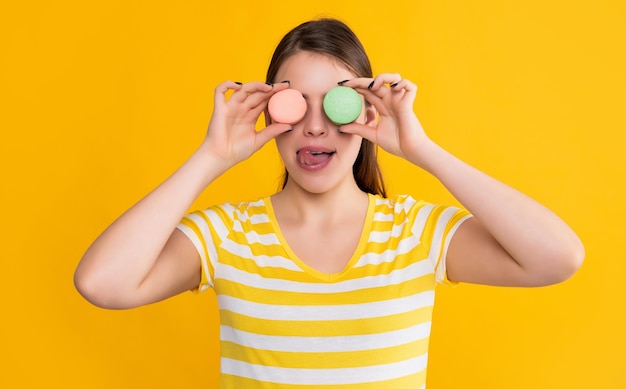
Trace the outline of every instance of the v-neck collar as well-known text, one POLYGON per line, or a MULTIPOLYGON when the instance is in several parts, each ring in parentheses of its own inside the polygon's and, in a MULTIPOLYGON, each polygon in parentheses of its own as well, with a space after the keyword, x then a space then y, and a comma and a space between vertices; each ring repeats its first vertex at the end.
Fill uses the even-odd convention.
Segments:
POLYGON ((346 264, 343 270, 337 273, 326 273, 318 270, 310 266, 297 256, 288 243, 278 223, 270 196, 263 199, 271 223, 275 233, 282 246, 291 260, 306 273, 325 282, 332 282, 336 281, 349 272, 362 256, 369 238, 376 203, 374 195, 368 193, 368 206, 359 241, 350 259, 346 264))

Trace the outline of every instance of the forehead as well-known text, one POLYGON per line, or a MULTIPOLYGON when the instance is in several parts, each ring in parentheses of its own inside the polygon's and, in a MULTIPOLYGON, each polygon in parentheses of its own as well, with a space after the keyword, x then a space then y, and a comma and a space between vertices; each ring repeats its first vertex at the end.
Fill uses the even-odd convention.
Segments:
POLYGON ((301 91, 302 93, 311 94, 317 91, 324 93, 333 87, 337 85, 337 82, 356 77, 346 66, 336 59, 330 56, 318 53, 304 51, 293 55, 284 61, 277 72, 276 81, 289 80, 292 87, 301 91))

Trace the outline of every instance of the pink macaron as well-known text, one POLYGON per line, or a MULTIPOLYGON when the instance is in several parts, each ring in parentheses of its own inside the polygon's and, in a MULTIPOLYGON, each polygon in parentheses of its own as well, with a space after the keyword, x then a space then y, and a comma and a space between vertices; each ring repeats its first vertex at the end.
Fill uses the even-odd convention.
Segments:
POLYGON ((279 123, 294 124, 302 120, 306 112, 307 106, 305 99, 300 92, 294 89, 285 89, 285 90, 278 92, 271 97, 268 103, 268 110, 272 120, 279 123))

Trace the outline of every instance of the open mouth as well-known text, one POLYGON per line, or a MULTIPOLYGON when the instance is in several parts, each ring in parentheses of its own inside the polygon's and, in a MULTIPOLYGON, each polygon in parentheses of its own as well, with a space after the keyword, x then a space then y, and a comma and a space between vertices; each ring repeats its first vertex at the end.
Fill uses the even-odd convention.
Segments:
POLYGON ((300 165, 313 167, 321 165, 328 161, 335 153, 334 151, 325 151, 305 148, 301 149, 297 152, 297 160, 300 165))

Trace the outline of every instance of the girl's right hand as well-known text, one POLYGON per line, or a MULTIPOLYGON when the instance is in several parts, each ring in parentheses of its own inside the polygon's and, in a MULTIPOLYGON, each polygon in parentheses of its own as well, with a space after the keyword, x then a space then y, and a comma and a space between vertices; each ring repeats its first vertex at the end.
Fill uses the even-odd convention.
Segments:
POLYGON ((254 82, 243 84, 230 81, 226 81, 216 87, 214 99, 214 108, 206 136, 202 146, 209 155, 224 164, 227 169, 248 158, 265 144, 273 138, 291 129, 291 125, 278 123, 270 124, 260 131, 256 131, 255 127, 260 115, 266 108, 270 97, 275 93, 289 87, 288 83, 279 83, 272 85, 260 82, 254 82), (234 92, 227 98, 228 91, 234 92))

